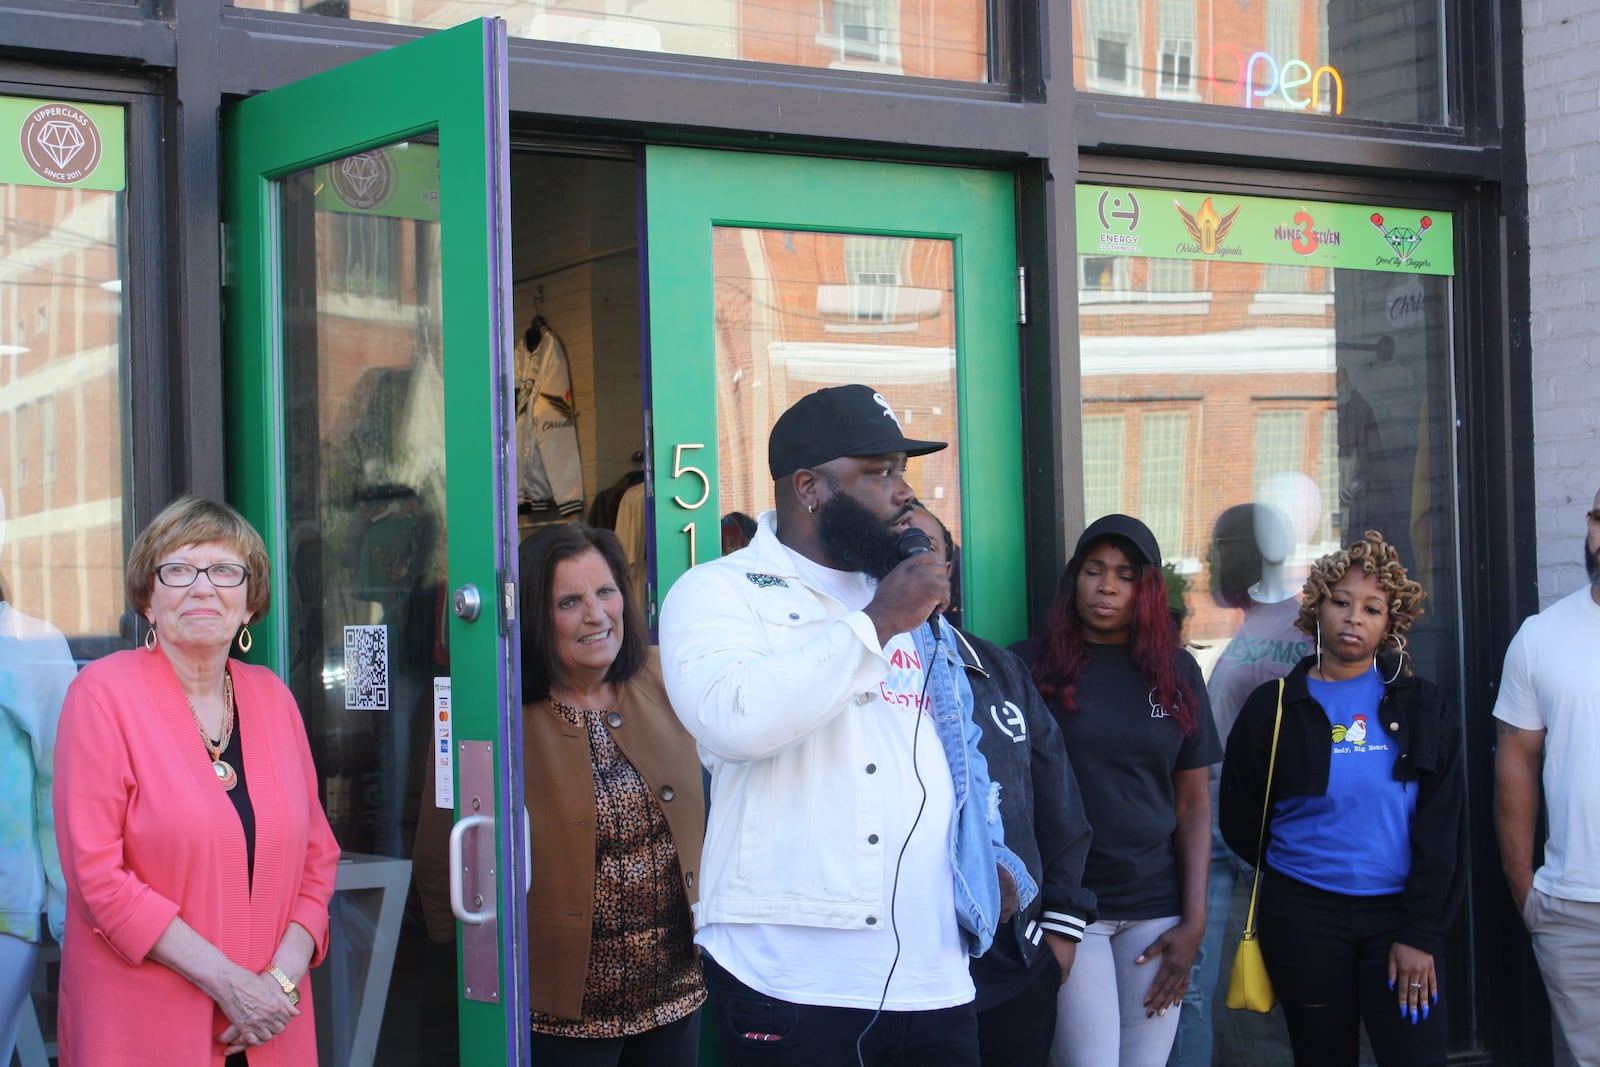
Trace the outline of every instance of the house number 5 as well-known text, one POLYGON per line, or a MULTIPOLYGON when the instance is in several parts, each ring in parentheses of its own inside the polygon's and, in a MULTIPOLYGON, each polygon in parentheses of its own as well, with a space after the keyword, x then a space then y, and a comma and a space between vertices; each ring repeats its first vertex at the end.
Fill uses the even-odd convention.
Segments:
MULTIPOLYGON (((695 466, 684 463, 684 451, 694 449, 702 449, 706 446, 702 443, 691 443, 674 445, 673 478, 691 476, 699 478, 702 484, 702 492, 699 498, 693 502, 688 502, 675 494, 672 501, 685 510, 696 510, 704 506, 710 496, 710 484, 709 479, 703 470, 695 466)), ((689 543, 689 564, 691 568, 697 564, 696 522, 690 521, 680 531, 687 535, 689 543)))

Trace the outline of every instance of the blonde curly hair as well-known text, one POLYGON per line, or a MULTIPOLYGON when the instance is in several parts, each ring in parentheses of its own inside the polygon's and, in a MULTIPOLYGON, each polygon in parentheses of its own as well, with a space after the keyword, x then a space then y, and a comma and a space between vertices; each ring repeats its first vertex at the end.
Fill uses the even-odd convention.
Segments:
POLYGON ((1304 587, 1296 626, 1309 635, 1315 635, 1317 614, 1324 600, 1352 567, 1359 567, 1362 572, 1375 577, 1388 600, 1390 634, 1403 635, 1423 612, 1421 605, 1427 594, 1419 583, 1408 578, 1406 568, 1400 563, 1397 550, 1385 541, 1380 532, 1368 530, 1363 539, 1313 562, 1304 587))

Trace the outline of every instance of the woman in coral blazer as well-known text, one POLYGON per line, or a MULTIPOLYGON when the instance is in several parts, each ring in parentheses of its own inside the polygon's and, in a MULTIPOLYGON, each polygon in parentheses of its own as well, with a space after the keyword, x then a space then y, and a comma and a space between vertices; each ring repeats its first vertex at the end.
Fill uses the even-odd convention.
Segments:
POLYGON ((143 649, 118 653, 87 666, 68 691, 59 726, 54 802, 68 900, 60 983, 60 1064, 164 1067, 316 1064, 316 1042, 306 973, 324 954, 339 852, 318 799, 317 780, 300 714, 288 690, 270 671, 228 659, 234 640, 249 648, 248 622, 268 608, 268 563, 260 536, 230 507, 188 496, 168 507, 136 541, 127 566, 128 600, 154 627, 143 649))

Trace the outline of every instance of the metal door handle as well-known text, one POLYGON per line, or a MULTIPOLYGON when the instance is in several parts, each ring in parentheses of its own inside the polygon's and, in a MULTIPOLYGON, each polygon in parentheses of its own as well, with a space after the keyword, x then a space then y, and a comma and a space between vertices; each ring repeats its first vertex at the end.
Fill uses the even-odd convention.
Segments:
POLYGON ((466 834, 472 830, 486 827, 492 832, 494 820, 490 815, 474 814, 462 818, 451 828, 448 843, 449 885, 450 906, 455 918, 462 923, 471 926, 480 926, 495 917, 492 907, 483 907, 484 896, 480 893, 475 895, 475 909, 469 910, 465 903, 463 844, 466 834))

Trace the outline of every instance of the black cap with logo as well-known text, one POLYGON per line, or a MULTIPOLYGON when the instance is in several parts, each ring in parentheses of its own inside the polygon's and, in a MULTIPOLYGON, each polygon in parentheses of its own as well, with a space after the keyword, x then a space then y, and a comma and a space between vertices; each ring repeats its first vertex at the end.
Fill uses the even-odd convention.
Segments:
POLYGON ((903 452, 912 457, 945 449, 948 443, 910 439, 904 435, 899 421, 886 399, 868 386, 856 384, 820 389, 798 400, 776 420, 769 438, 769 467, 774 480, 843 456, 874 456, 903 452))

